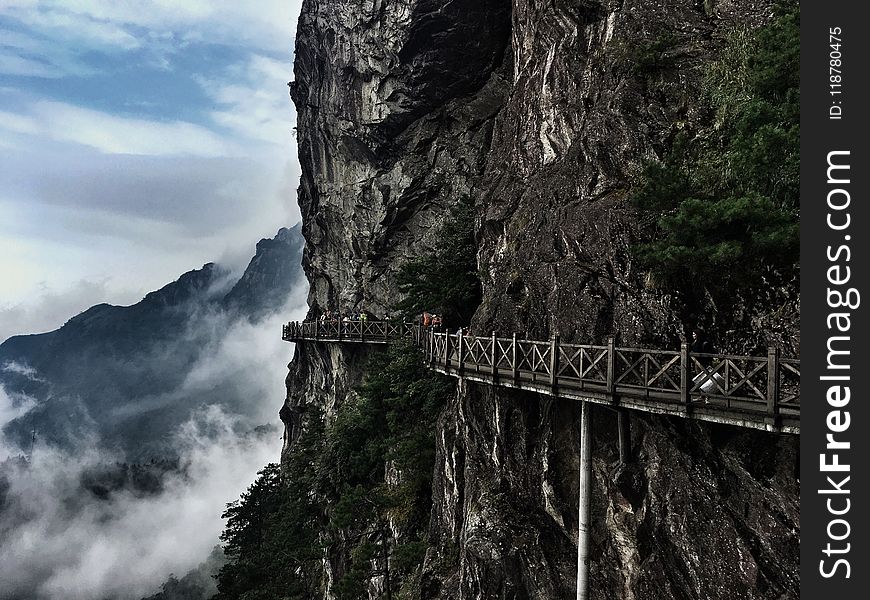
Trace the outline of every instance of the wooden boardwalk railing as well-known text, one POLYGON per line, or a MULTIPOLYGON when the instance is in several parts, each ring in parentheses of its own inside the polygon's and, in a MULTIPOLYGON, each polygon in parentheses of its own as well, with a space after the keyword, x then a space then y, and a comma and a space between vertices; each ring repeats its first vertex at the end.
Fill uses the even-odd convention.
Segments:
POLYGON ((690 353, 686 343, 678 351, 616 347, 611 337, 607 345, 563 344, 557 336, 548 341, 518 339, 515 333, 510 338, 439 333, 414 324, 382 321, 352 321, 348 322, 292 322, 283 327, 283 340, 296 342, 305 341, 382 344, 401 338, 411 338, 422 350, 430 368, 445 374, 491 385, 532 391, 561 397, 638 410, 785 433, 800 433, 800 359, 781 358, 778 348, 770 348, 766 357, 690 353))

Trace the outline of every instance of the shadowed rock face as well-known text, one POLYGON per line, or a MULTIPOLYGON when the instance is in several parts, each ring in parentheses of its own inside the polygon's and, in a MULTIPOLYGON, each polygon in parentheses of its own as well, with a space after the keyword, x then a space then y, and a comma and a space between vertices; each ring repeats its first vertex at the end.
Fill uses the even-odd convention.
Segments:
POLYGON ((433 234, 448 207, 461 195, 473 193, 484 166, 494 116, 502 104, 508 84, 493 71, 502 62, 508 39, 509 5, 491 0, 461 0, 453 2, 305 2, 299 24, 293 95, 299 116, 299 155, 304 166, 299 198, 307 244, 304 265, 311 284, 311 308, 365 309, 381 315, 396 300, 392 277, 397 266, 432 243, 433 234))
MULTIPOLYGON (((770 5, 747 2, 639 2, 414 0, 349 2, 324 0, 304 2, 298 31, 293 96, 299 115, 299 146, 303 174, 299 194, 307 243, 304 258, 313 314, 322 309, 385 311, 398 299, 394 275, 401 263, 428 250, 447 210, 467 194, 478 204, 477 241, 485 298, 472 323, 476 331, 526 332, 540 338, 558 330, 564 339, 597 340, 618 331, 624 343, 674 344, 684 325, 671 299, 647 288, 628 251, 639 221, 625 199, 643 161, 663 155, 678 130, 700 126, 710 117, 698 100, 703 71, 733 26, 759 26, 770 16, 770 5), (649 48, 661 48, 653 62, 645 58, 649 48)), ((798 596, 798 488, 794 475, 796 439, 639 415, 633 416, 633 463, 625 468, 615 465, 615 418, 603 408, 596 413, 592 595, 597 598, 789 598, 798 596)), ((430 546, 421 582, 422 598, 573 598, 576 561, 579 407, 528 393, 487 389, 463 382, 439 421, 430 546)), ((288 399, 282 413, 288 426, 287 444, 300 432, 298 414, 312 403, 330 413, 360 381, 367 349, 300 344, 288 375, 288 399)), ((341 555, 329 556, 326 584, 344 567, 341 555)))

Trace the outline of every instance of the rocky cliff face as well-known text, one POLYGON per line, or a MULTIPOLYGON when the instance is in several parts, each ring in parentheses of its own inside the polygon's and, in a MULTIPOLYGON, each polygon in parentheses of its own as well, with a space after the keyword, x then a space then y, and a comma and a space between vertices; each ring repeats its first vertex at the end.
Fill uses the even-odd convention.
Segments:
MULTIPOLYGON (((756 27, 771 15, 770 5, 747 2, 605 2, 510 0, 305 0, 298 30, 293 96, 299 116, 299 146, 303 175, 299 191, 311 309, 387 311, 398 298, 394 275, 398 265, 428 249, 448 209, 466 195, 478 206, 477 234, 484 300, 472 324, 477 331, 519 331, 540 338, 558 330, 564 339, 598 340, 617 331, 624 342, 673 343, 684 326, 671 299, 647 288, 628 252, 639 218, 625 201, 642 161, 661 156, 676 133, 709 119, 698 100, 704 65, 714 59, 724 37, 736 27, 756 27)), ((639 415, 633 417, 633 461, 627 467, 615 464, 613 416, 602 409, 596 413, 592 595, 597 598, 790 598, 798 595, 798 489, 794 474, 796 439, 639 415)), ((439 422, 430 546, 422 576, 422 598, 572 598, 576 560, 579 406, 531 394, 488 389, 462 382, 439 422)), ((288 398, 281 414, 287 424, 286 451, 299 431, 299 414, 312 403, 331 413, 360 380, 367 350, 299 344, 288 377, 288 398)))

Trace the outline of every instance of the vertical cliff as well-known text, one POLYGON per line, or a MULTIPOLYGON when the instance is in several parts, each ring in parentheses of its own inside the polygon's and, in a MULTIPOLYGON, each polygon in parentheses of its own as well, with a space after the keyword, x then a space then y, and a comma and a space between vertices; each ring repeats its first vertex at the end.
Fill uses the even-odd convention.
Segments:
MULTIPOLYGON (((472 324, 477 331, 520 331, 541 338, 557 331, 565 338, 597 341, 617 331, 624 342, 675 343, 685 324, 673 298, 651 287, 629 252, 641 222, 627 199, 644 160, 664 157, 677 133, 709 126, 709 109, 700 101, 704 70, 736 28, 755 28, 771 17, 771 6, 752 2, 519 0, 305 0, 299 24, 292 95, 299 116, 298 136, 302 175, 299 197, 306 243, 303 265, 311 286, 309 301, 313 317, 325 309, 386 314, 399 298, 395 277, 400 265, 430 249, 449 209, 467 196, 477 207, 476 239, 484 298, 472 324)), ((798 594, 798 488, 794 474, 796 439, 639 415, 633 416, 632 463, 621 467, 614 454, 615 417, 603 409, 596 412, 592 589, 595 598, 796 598, 798 594)), ((579 407, 570 402, 460 382, 441 416, 433 437, 437 450, 429 545, 417 592, 425 598, 572 598, 576 560, 579 407)), ((302 433, 307 407, 316 406, 329 421, 361 381, 371 348, 299 344, 287 380, 285 455, 302 433)), ((321 593, 332 598, 335 578, 347 564, 341 548, 329 549, 321 593)))

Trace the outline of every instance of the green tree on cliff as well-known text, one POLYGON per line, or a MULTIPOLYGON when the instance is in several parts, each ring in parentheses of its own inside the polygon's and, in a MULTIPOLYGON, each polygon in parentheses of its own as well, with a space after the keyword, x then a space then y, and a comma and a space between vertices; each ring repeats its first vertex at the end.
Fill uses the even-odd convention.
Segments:
POLYGON ((317 410, 308 408, 303 431, 281 465, 268 465, 243 495, 225 510, 226 528, 221 537, 228 562, 219 572, 217 600, 239 600, 313 597, 323 582, 322 561, 326 553, 344 558, 347 568, 334 581, 334 592, 343 600, 366 598, 369 581, 378 576, 397 593, 423 561, 432 494, 432 476, 435 458, 434 423, 453 387, 451 380, 426 370, 413 346, 395 345, 371 358, 363 385, 340 406, 328 426, 317 410), (398 542, 393 537, 393 529, 402 532, 398 542))
POLYGON ((744 298, 763 297, 769 288, 787 284, 797 273, 799 254, 799 11, 796 1, 780 6, 771 23, 755 32, 735 31, 717 62, 710 68, 707 79, 710 103, 716 118, 710 129, 695 136, 678 135, 664 161, 648 164, 634 200, 638 207, 654 216, 655 225, 649 238, 636 248, 642 261, 664 286, 679 292, 691 310, 698 310, 707 295, 725 301, 739 294, 744 298))
POLYGON ((371 577, 378 576, 395 591, 400 581, 422 563, 432 495, 432 475, 435 460, 434 423, 453 387, 452 381, 426 370, 415 347, 395 345, 385 353, 372 356, 365 380, 358 393, 339 413, 331 430, 323 460, 329 466, 323 488, 330 491, 330 529, 337 538, 351 540, 349 570, 338 583, 337 590, 342 598, 365 597, 364 591, 371 577), (401 543, 392 539, 392 528, 401 532, 401 543))
POLYGON ((432 252, 402 265, 397 276, 398 287, 405 297, 395 306, 407 317, 413 318, 425 311, 433 311, 444 315, 446 324, 467 324, 481 301, 481 288, 477 265, 477 247, 474 236, 475 215, 473 202, 465 197, 451 212, 439 230, 436 244, 432 252))

